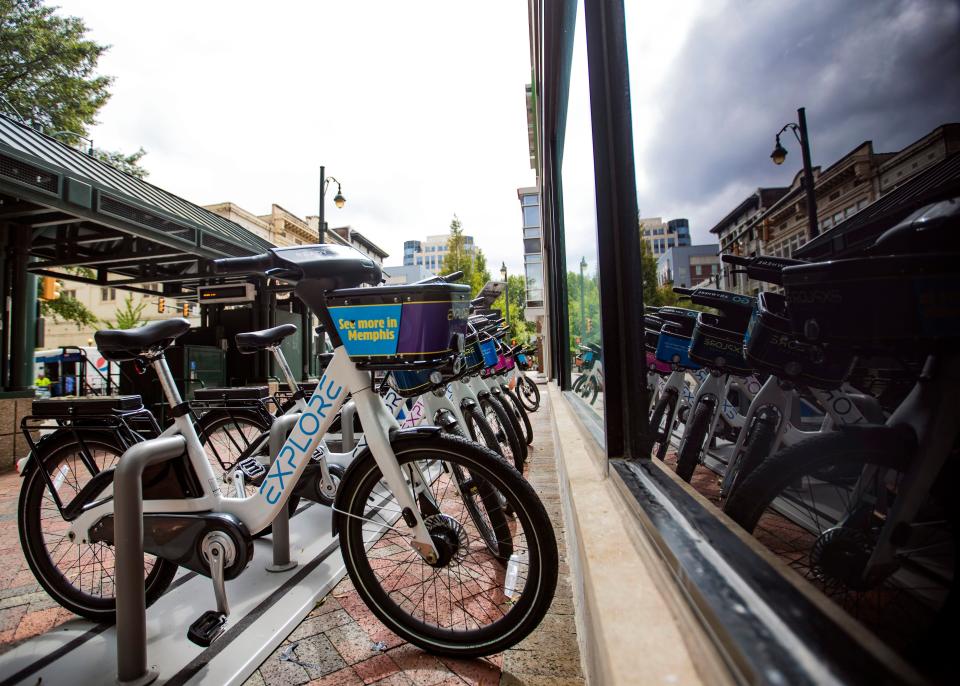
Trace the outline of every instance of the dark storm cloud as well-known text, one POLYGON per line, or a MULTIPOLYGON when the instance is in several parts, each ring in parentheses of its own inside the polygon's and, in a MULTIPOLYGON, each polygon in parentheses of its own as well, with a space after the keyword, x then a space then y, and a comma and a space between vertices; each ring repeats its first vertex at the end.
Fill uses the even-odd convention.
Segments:
POLYGON ((699 237, 754 188, 761 185, 787 185, 801 165, 799 149, 791 135, 785 143, 791 154, 783 168, 774 168, 769 159, 774 134, 785 122, 795 120, 797 106, 806 106, 814 164, 827 166, 862 142, 872 138, 875 151, 897 150, 945 122, 960 121, 960 3, 900 0, 800 2, 731 2, 696 21, 663 87, 658 105, 662 115, 654 141, 638 164, 647 172, 651 186, 640 199, 641 207, 671 216, 689 215, 699 237))

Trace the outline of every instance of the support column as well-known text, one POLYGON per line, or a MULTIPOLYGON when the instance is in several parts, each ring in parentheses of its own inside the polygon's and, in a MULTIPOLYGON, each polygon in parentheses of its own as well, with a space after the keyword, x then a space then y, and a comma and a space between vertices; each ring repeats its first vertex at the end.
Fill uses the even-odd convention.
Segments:
POLYGON ((33 230, 26 228, 21 230, 14 236, 15 246, 12 268, 12 303, 10 321, 10 390, 27 390, 33 387, 34 377, 34 362, 37 318, 37 277, 26 270, 30 260, 29 251, 33 230))
POLYGON ((313 344, 313 333, 311 329, 311 314, 309 309, 304 303, 300 302, 301 316, 300 330, 302 343, 301 348, 303 352, 301 380, 306 381, 310 378, 313 355, 312 342, 313 344))

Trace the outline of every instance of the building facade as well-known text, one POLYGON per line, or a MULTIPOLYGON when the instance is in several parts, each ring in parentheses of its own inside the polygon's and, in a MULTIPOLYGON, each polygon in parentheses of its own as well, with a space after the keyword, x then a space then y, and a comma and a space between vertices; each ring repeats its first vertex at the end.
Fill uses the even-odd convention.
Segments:
MULTIPOLYGON (((404 252, 403 265, 408 266, 420 266, 435 274, 439 274, 442 270, 443 261, 448 251, 449 234, 430 235, 423 240, 409 240, 404 242, 404 252)), ((476 252, 476 246, 472 236, 464 235, 464 248, 467 253, 473 256, 476 252)))
POLYGON ((518 188, 518 197, 521 205, 524 254, 524 271, 526 290, 526 316, 529 321, 536 321, 544 316, 543 249, 540 208, 540 196, 538 187, 518 188))
POLYGON ((720 273, 719 245, 715 243, 692 246, 681 246, 669 248, 657 261, 657 277, 658 285, 670 284, 682 287, 691 287, 707 279, 715 279, 720 273))
MULTIPOLYGON (((875 152, 872 141, 865 141, 825 169, 816 166, 813 171, 818 224, 821 232, 828 231, 856 214, 891 191, 931 166, 960 151, 960 124, 950 123, 941 126, 897 152, 875 152)), ((798 248, 809 240, 809 224, 802 181, 803 173, 799 171, 789 186, 757 189, 709 231, 718 235, 721 252, 746 256, 769 255, 790 258, 798 248)), ((775 288, 769 285, 764 286, 724 267, 724 288, 746 294, 755 294, 764 287, 775 288)))
POLYGON ((413 283, 430 277, 433 275, 421 266, 413 265, 398 265, 396 266, 387 266, 383 267, 383 271, 387 285, 399 285, 413 283))
POLYGON ((638 219, 639 229, 643 240, 649 247, 654 256, 658 257, 666 253, 669 248, 691 246, 689 223, 687 219, 681 218, 665 221, 660 217, 648 217, 638 219))

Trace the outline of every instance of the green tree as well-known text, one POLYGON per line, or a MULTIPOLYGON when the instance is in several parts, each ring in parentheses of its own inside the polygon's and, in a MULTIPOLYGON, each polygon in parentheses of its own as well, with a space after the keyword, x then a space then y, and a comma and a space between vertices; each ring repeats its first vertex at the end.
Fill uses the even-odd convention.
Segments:
POLYGON ((61 297, 55 300, 40 302, 40 312, 45 317, 50 317, 56 322, 61 320, 75 323, 78 330, 86 326, 94 326, 100 321, 84 304, 72 297, 63 294, 61 297))
MULTIPOLYGON (((86 143, 77 136, 86 136, 98 112, 108 101, 112 77, 96 74, 97 61, 109 47, 87 38, 87 27, 81 18, 57 15, 56 7, 44 5, 43 0, 0 0, 0 104, 12 114, 39 130, 78 147, 85 148, 86 143)), ((142 149, 130 155, 112 151, 94 150, 94 156, 142 178, 145 172, 137 163, 145 153, 142 149)))
POLYGON ((486 259, 481 249, 477 248, 472 267, 472 274, 470 283, 471 287, 472 297, 475 297, 482 289, 485 284, 491 280, 491 275, 488 269, 486 259))
MULTIPOLYGON (((660 305, 657 293, 658 286, 657 275, 657 259, 653 253, 649 243, 641 238, 641 271, 643 287, 643 299, 645 304, 652 305, 660 305)), ((640 230, 642 235, 643 227, 641 223, 640 230)))
POLYGON ((466 248, 462 225, 458 217, 454 215, 449 228, 450 234, 448 241, 448 251, 444 257, 440 273, 447 274, 456 271, 462 271, 464 274, 461 283, 473 284, 473 267, 474 257, 466 248))
POLYGON ((124 307, 116 310, 116 324, 104 319, 103 322, 108 328, 115 329, 130 329, 140 327, 144 322, 141 315, 147 305, 146 301, 136 305, 133 304, 133 294, 128 294, 124 301, 124 307))
POLYGON ((116 151, 106 151, 98 148, 94 149, 94 157, 113 166, 119 170, 141 179, 146 178, 149 174, 148 170, 140 165, 140 161, 147 153, 141 146, 136 153, 128 154, 116 151))
POLYGON ((490 308, 500 310, 506 318, 505 296, 509 293, 509 299, 510 303, 508 324, 510 328, 510 338, 518 343, 525 343, 535 331, 535 324, 525 320, 526 292, 525 278, 521 275, 508 275, 508 287, 505 293, 500 295, 492 304, 490 308))

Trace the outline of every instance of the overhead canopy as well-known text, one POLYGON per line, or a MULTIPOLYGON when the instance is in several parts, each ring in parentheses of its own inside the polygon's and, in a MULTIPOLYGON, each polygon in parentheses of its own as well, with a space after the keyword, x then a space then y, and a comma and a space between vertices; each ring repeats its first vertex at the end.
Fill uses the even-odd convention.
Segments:
POLYGON ((38 274, 61 276, 78 281, 142 291, 146 284, 162 282, 165 294, 189 297, 209 272, 208 261, 219 257, 251 255, 267 251, 271 244, 235 223, 122 171, 0 114, 0 227, 7 223, 32 229, 30 270, 38 274), (75 272, 64 274, 64 268, 88 268, 96 275, 91 278, 75 272))

